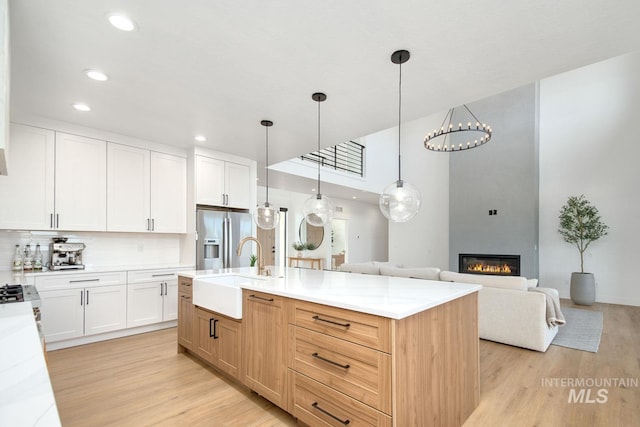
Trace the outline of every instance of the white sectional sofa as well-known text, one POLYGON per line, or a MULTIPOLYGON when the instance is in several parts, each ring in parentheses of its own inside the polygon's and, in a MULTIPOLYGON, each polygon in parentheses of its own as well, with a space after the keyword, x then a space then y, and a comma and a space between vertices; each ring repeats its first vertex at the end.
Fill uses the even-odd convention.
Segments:
POLYGON ((478 300, 479 334, 480 338, 529 349, 544 352, 548 347, 558 331, 558 326, 548 327, 546 317, 546 296, 542 293, 528 291, 529 287, 537 287, 537 280, 516 276, 499 276, 464 274, 441 270, 437 268, 403 268, 389 263, 375 262, 343 264, 337 269, 340 271, 365 274, 375 274, 401 277, 480 284, 484 287, 479 291, 478 300))

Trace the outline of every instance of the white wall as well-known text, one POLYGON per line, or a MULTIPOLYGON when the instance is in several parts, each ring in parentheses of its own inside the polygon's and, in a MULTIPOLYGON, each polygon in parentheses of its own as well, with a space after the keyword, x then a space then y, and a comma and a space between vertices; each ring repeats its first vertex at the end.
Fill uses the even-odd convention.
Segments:
MULTIPOLYGON (((348 251, 345 257, 351 262, 361 262, 374 260, 386 261, 388 257, 388 247, 387 224, 386 220, 379 210, 378 206, 358 201, 333 198, 335 205, 342 208, 342 212, 337 212, 335 218, 347 220, 347 245, 348 251)), ((294 253, 291 243, 299 240, 298 233, 299 224, 304 219, 303 210, 304 203, 312 194, 306 194, 270 188, 269 193, 269 202, 277 208, 284 207, 288 208, 288 227, 287 232, 288 240, 287 249, 290 255, 294 253)), ((316 250, 309 252, 309 256, 320 257, 324 259, 324 267, 331 266, 331 225, 325 225, 325 236, 321 246, 316 250)), ((265 187, 259 186, 258 191, 258 197, 259 203, 264 203, 265 187)))
MULTIPOLYGON (((365 146, 365 155, 364 176, 360 177, 343 171, 335 170, 326 167, 322 169, 322 181, 365 191, 378 192, 389 182, 397 178, 397 169, 389 168, 390 163, 397 164, 397 146, 388 144, 389 139, 397 140, 397 128, 388 129, 356 140, 365 146)), ((272 165, 270 169, 313 179, 317 179, 317 163, 296 158, 272 165)))
MULTIPOLYGON (((422 206, 417 216, 406 223, 389 223, 389 261, 407 266, 430 266, 448 270, 449 261, 449 154, 429 152, 424 148, 423 139, 428 131, 440 126, 446 112, 439 115, 435 115, 402 124, 402 179, 417 187, 422 196, 422 206)), ((386 171, 392 175, 376 192, 381 192, 388 185, 397 179, 397 149, 398 139, 397 127, 367 137, 367 144, 373 143, 393 148, 393 155, 379 160, 377 169, 386 171)))
POLYGON ((594 273, 597 285, 596 301, 640 306, 640 287, 638 283, 636 262, 640 258, 638 221, 640 208, 640 196, 638 188, 640 181, 640 145, 635 127, 640 116, 640 53, 633 53, 542 80, 540 86, 540 285, 559 288, 562 297, 568 297, 571 272, 580 270, 578 250, 562 240, 557 231, 559 210, 569 196, 583 194, 598 208, 605 223, 610 226, 609 234, 589 247, 585 259, 585 271, 594 273))

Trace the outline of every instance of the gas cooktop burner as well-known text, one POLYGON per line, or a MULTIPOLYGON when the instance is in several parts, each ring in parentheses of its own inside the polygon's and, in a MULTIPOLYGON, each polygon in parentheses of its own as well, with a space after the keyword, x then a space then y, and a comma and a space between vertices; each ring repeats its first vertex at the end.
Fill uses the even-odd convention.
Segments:
POLYGON ((13 302, 20 302, 24 301, 23 287, 20 285, 10 285, 6 284, 0 288, 0 304, 8 303, 13 302))

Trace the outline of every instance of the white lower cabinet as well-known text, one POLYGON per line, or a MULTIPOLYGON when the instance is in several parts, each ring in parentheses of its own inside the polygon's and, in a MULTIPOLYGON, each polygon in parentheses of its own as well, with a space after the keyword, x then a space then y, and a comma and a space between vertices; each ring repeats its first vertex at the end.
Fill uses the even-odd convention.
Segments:
POLYGON ((127 293, 127 327, 135 327, 177 319, 178 295, 178 279, 169 280, 130 284, 129 283, 127 293))
POLYGON ((129 328, 167 321, 176 320, 178 315, 178 283, 177 270, 157 269, 159 270, 141 270, 128 272, 127 324, 129 328))
POLYGON ((126 328, 126 315, 127 297, 126 272, 90 273, 62 273, 35 277, 35 284, 41 299, 41 314, 44 334, 47 342, 54 342, 120 330, 126 328))
MULTIPOLYGON (((115 337, 111 332, 124 330, 115 334, 127 334, 127 329, 178 320, 178 268, 95 273, 77 272, 65 272, 34 275, 34 282, 41 299, 41 316, 46 341, 50 343, 56 342, 56 349, 115 337)), ((155 326, 148 326, 143 330, 152 330, 155 326)), ((169 327, 171 323, 167 323, 159 327, 169 327)))
POLYGON ((118 330, 126 327, 126 308, 127 300, 126 285, 116 285, 114 286, 100 286, 81 288, 39 291, 42 302, 42 321, 46 341, 52 342, 118 330))

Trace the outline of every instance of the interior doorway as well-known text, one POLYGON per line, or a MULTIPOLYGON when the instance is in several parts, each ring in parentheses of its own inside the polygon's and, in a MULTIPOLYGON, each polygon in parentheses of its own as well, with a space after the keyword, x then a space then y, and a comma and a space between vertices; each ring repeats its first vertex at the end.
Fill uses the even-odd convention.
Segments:
POLYGON ((347 219, 333 219, 331 225, 331 250, 332 264, 331 268, 334 270, 341 265, 347 262, 347 249, 348 244, 347 233, 347 219))

